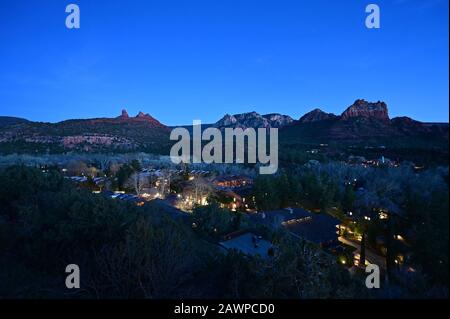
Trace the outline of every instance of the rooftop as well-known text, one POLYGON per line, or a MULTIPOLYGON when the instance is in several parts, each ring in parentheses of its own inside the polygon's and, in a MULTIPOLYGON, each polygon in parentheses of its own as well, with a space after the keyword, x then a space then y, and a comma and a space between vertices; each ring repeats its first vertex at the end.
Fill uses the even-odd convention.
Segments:
POLYGON ((221 176, 217 176, 214 180, 214 182, 221 182, 238 181, 244 181, 251 182, 252 180, 253 179, 248 176, 242 175, 219 175, 221 176))
POLYGON ((228 240, 218 243, 223 247, 227 249, 235 249, 247 255, 254 256, 258 255, 263 258, 268 258, 269 256, 268 252, 272 245, 269 241, 263 239, 252 233, 245 233, 228 240))
POLYGON ((291 208, 279 210, 262 212, 249 215, 251 220, 258 224, 264 225, 272 229, 275 229, 279 227, 284 227, 295 236, 301 237, 309 241, 319 244, 328 242, 337 239, 336 226, 341 223, 339 220, 325 213, 314 213, 298 208, 291 208))
POLYGON ((182 211, 171 205, 171 202, 167 200, 159 199, 155 199, 149 202, 150 203, 151 203, 161 208, 162 208, 163 211, 169 215, 174 219, 179 219, 183 221, 183 222, 187 222, 189 221, 189 217, 188 213, 182 211))

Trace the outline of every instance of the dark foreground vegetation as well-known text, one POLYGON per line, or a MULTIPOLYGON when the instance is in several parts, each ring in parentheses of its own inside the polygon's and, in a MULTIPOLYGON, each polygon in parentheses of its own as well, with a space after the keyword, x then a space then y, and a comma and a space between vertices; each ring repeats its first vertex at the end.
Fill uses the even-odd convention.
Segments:
POLYGON ((385 259, 389 281, 390 297, 439 297, 448 296, 449 274, 448 270, 449 198, 449 181, 448 168, 444 167, 431 168, 420 172, 414 172, 411 166, 366 168, 349 166, 338 163, 319 164, 313 162, 290 170, 282 170, 276 175, 262 175, 256 178, 254 185, 254 193, 257 205, 260 210, 271 210, 283 207, 304 207, 314 211, 326 212, 340 219, 346 230, 339 235, 352 238, 346 234, 347 230, 362 237, 360 242, 361 252, 370 248, 385 259))
MULTIPOLYGON (((388 226, 381 221, 366 225, 359 219, 348 227, 356 227, 353 232, 362 234, 369 246, 382 234, 410 233, 410 258, 407 262, 414 267, 414 272, 402 273, 391 269, 390 283, 377 290, 368 290, 365 285, 365 274, 361 271, 352 274, 336 262, 336 258, 318 247, 294 238, 281 230, 263 234, 276 247, 269 259, 245 256, 235 251, 226 251, 217 244, 221 234, 251 227, 242 215, 220 208, 216 203, 196 208, 187 220, 175 219, 162 207, 149 202, 142 206, 116 200, 78 188, 56 170, 42 170, 23 166, 13 166, 0 170, 0 298, 394 298, 441 297, 448 296, 448 171, 437 170, 417 175, 399 170, 377 171, 375 175, 365 174, 365 196, 356 196, 353 185, 343 183, 351 174, 331 165, 318 170, 315 166, 287 174, 258 178, 255 182, 255 200, 260 209, 273 209, 298 204, 340 215, 349 210, 361 215, 365 212, 390 209, 396 216, 388 226), (65 267, 70 264, 79 265, 81 272, 81 289, 67 289, 65 267)), ((385 256, 389 265, 392 256, 385 256)))
POLYGON ((317 249, 279 233, 274 240, 278 242, 280 247, 272 259, 264 261, 258 258, 249 258, 234 252, 227 252, 196 235, 189 226, 170 219, 162 210, 149 205, 141 207, 118 202, 76 188, 54 170, 44 174, 38 169, 16 166, 0 171, 0 292, 0 297, 5 298, 183 298, 250 298, 263 297, 286 298, 350 298, 368 296, 364 281, 351 278, 349 273, 317 249), (69 290, 65 286, 65 269, 68 264, 77 264, 81 271, 81 288, 69 290))

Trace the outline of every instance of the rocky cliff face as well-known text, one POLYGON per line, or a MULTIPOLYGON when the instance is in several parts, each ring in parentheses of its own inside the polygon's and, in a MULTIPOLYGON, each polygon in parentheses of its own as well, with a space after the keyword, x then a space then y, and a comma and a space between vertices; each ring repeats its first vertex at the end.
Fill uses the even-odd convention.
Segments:
POLYGON ((123 109, 120 116, 117 118, 122 119, 128 119, 129 117, 128 112, 124 109, 123 109))
POLYGON ((234 126, 237 122, 237 118, 234 116, 229 114, 225 114, 223 118, 216 122, 214 126, 217 127, 229 127, 234 126))
POLYGON ((379 101, 375 103, 369 102, 363 99, 358 99, 341 114, 341 119, 346 120, 353 118, 368 118, 381 120, 385 121, 389 121, 388 109, 386 103, 379 101))
POLYGON ((272 114, 263 115, 264 119, 265 117, 269 122, 271 127, 280 128, 291 124, 295 121, 289 116, 276 113, 272 113, 272 114))
POLYGON ((294 121, 290 116, 274 113, 265 115, 261 115, 255 112, 250 112, 246 113, 231 115, 227 114, 220 120, 214 124, 214 127, 220 128, 224 128, 228 127, 233 128, 240 128, 244 129, 249 128, 280 128, 290 124, 294 121))
POLYGON ((130 124, 137 123, 143 123, 149 126, 159 127, 162 128, 166 128, 166 126, 161 123, 147 113, 140 112, 134 117, 130 117, 127 111, 123 109, 120 116, 113 118, 108 118, 92 119, 91 122, 95 124, 98 123, 102 123, 121 124, 126 123, 130 124))
POLYGON ((222 128, 230 127, 235 128, 240 128, 245 129, 250 127, 257 128, 266 128, 270 127, 269 121, 256 112, 245 113, 232 115, 226 114, 220 121, 216 122, 215 127, 222 128))
POLYGON ((317 108, 309 112, 302 116, 299 120, 300 123, 308 123, 326 120, 332 119, 337 117, 335 114, 331 113, 327 113, 317 108))

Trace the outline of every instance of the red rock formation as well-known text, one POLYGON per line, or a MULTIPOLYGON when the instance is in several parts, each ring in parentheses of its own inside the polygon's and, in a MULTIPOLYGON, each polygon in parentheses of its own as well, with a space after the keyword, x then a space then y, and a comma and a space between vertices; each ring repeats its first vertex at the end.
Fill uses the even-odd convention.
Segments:
POLYGON ((158 126, 165 127, 164 125, 147 113, 145 115, 144 113, 140 111, 135 118, 132 118, 132 120, 139 121, 141 121, 153 124, 153 125, 158 126))
POLYGON ((120 118, 127 119, 129 118, 129 116, 126 110, 124 109, 123 108, 120 118))
POLYGON ((136 117, 139 118, 145 118, 150 115, 147 114, 144 114, 144 113, 140 111, 137 115, 136 117))
POLYGON ((154 118, 148 114, 144 114, 143 112, 139 112, 136 117, 130 117, 125 109, 123 109, 121 115, 115 118, 100 118, 88 120, 90 124, 96 125, 100 123, 121 124, 126 124, 131 125, 129 124, 139 123, 152 126, 157 127, 168 129, 167 127, 154 118))
POLYGON ((341 117, 343 120, 347 120, 351 118, 370 118, 382 120, 387 121, 389 120, 387 105, 383 102, 378 101, 377 103, 368 102, 362 99, 357 99, 354 104, 350 106, 342 113, 341 117))

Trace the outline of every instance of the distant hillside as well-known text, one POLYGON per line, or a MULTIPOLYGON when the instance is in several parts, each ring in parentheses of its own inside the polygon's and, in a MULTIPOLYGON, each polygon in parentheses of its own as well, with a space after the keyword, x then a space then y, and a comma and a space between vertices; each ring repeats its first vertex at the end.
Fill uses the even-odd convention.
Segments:
POLYGON ((322 153, 367 155, 369 157, 375 157, 381 154, 395 159, 422 162, 448 162, 449 123, 422 123, 406 117, 389 118, 387 106, 384 102, 369 103, 363 100, 358 100, 339 115, 329 114, 319 110, 315 110, 307 114, 293 124, 280 130, 280 148, 288 151, 302 149, 321 148, 322 153))
POLYGON ((114 118, 103 118, 80 120, 69 120, 57 123, 25 122, 0 128, 0 152, 5 153, 19 152, 20 153, 29 152, 33 153, 46 151, 53 152, 79 151, 90 152, 108 152, 112 151, 121 152, 131 151, 168 152, 169 146, 169 128, 164 125, 149 115, 141 112, 135 117, 130 117, 124 110, 121 116, 114 118))
MULTIPOLYGON (((321 154, 329 158, 339 154, 367 154, 371 157, 381 154, 400 159, 438 159, 448 161, 449 123, 422 123, 407 117, 399 117, 390 119, 386 102, 370 102, 360 99, 345 109, 342 114, 337 115, 316 109, 295 120, 289 116, 276 113, 264 115, 253 112, 231 115, 227 114, 214 124, 202 124, 203 130, 208 127, 227 128, 279 128, 280 154, 291 154, 290 157, 302 156, 307 150, 322 148, 321 154)), ((131 118, 124 109, 119 117, 113 118, 77 119, 54 123, 31 122, 21 119, 0 117, 0 153, 38 153, 47 152, 58 153, 71 151, 92 152, 121 152, 140 151, 164 154, 168 154, 173 141, 169 141, 171 127, 166 126, 148 114, 141 113, 131 118)), ((192 126, 188 125, 184 128, 192 130, 192 126)))
POLYGON ((357 100, 339 116, 319 110, 315 110, 305 115, 298 121, 280 131, 284 143, 330 143, 348 145, 383 146, 419 146, 427 148, 441 147, 448 142, 449 136, 448 123, 422 123, 406 117, 401 117, 390 119, 387 106, 384 102, 371 103, 364 100, 357 100))
POLYGON ((331 113, 327 113, 317 108, 302 116, 299 120, 300 123, 309 123, 318 121, 322 121, 332 119, 337 117, 337 116, 331 113))
POLYGON ((2 128, 6 126, 17 124, 21 123, 28 122, 28 120, 21 118, 5 116, 0 116, 0 128, 2 128))

